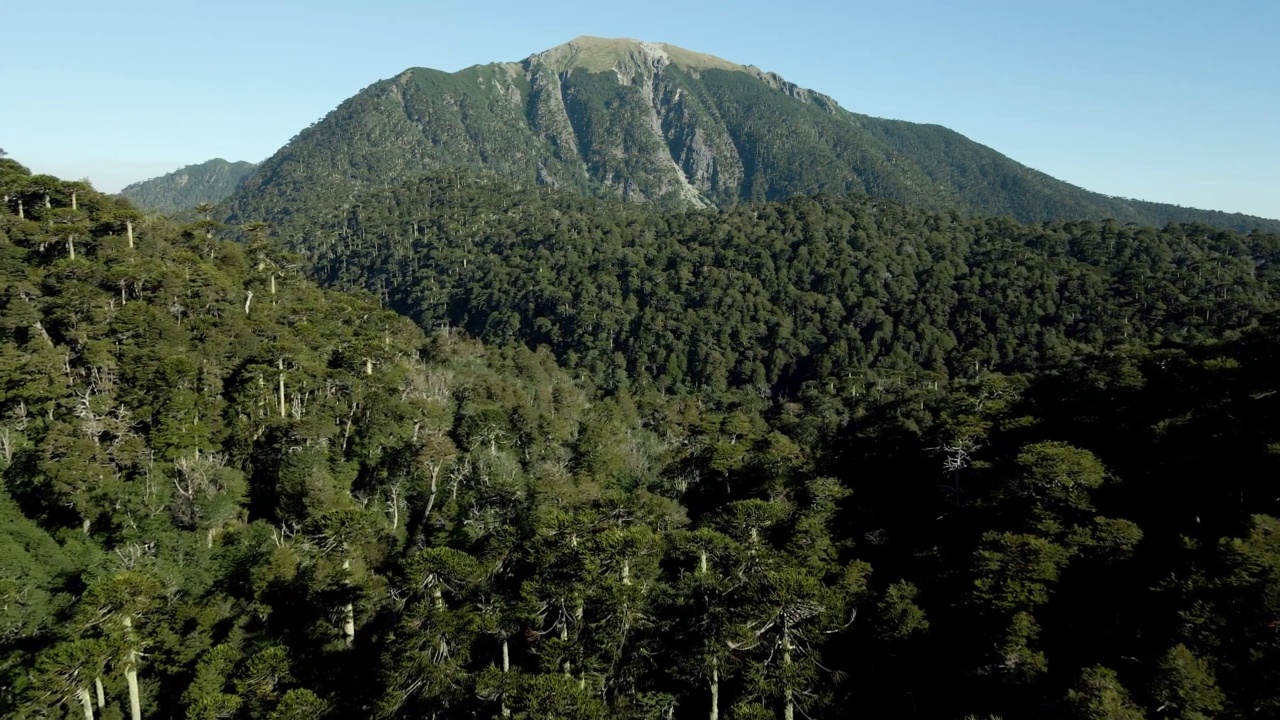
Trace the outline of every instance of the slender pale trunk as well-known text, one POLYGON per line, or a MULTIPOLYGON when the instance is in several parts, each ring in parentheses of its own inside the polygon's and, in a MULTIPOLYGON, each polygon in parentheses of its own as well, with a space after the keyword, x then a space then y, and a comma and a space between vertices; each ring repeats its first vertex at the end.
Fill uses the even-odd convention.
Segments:
POLYGON ((342 446, 342 451, 345 453, 348 443, 352 427, 354 415, 358 409, 358 404, 353 401, 347 418, 345 424, 342 446))
POLYGON ((713 657, 712 662, 712 673, 710 681, 710 701, 709 720, 719 720, 719 696, 720 692, 719 683, 719 676, 717 660, 713 657))
POLYGON ((128 243, 129 248, 133 249, 135 245, 134 240, 133 226, 131 220, 126 220, 126 232, 128 243))
POLYGON ((621 570, 621 581, 624 586, 631 585, 629 560, 624 559, 621 570))
MULTIPOLYGON (((355 634, 354 608, 353 603, 348 602, 343 607, 343 614, 344 618, 343 629, 343 633, 346 645, 349 647, 354 644, 355 634)), ((350 567, 350 559, 345 559, 343 563, 343 570, 347 572, 349 583, 350 567)))
POLYGON ((101 709, 105 708, 105 693, 103 684, 100 677, 95 677, 95 687, 97 696, 98 708, 101 709))
POLYGON ((20 220, 26 219, 25 218, 23 202, 20 198, 17 203, 18 212, 18 216, 20 220))
POLYGON ((253 291, 247 291, 246 300, 244 306, 244 311, 247 316, 250 312, 251 303, 253 298, 253 291))
POLYGON ((279 412, 282 419, 286 418, 285 380, 284 373, 283 358, 278 359, 279 383, 279 412))
POLYGON ((78 210, 77 200, 77 196, 76 192, 72 192, 71 196, 71 200, 72 210, 74 211, 78 210))
MULTIPOLYGON (((505 675, 510 669, 509 644, 508 637, 504 634, 501 638, 502 666, 502 671, 505 675)), ((510 709, 505 705, 505 696, 501 703, 501 713, 502 717, 509 717, 511 713, 510 709)))
POLYGON ((274 271, 270 276, 270 294, 275 296, 276 292, 276 277, 274 271))
MULTIPOLYGON (((125 676, 128 687, 131 716, 132 720, 141 720, 142 716, 141 709, 137 667, 138 653, 131 648, 128 655, 125 668, 125 676)), ((132 629, 132 617, 126 617, 124 623, 129 641, 131 646, 135 644, 132 629)))
POLYGON ((430 490, 428 499, 423 516, 424 523, 428 522, 436 499, 440 466, 433 466, 431 469, 431 477, 430 490))
POLYGON ((391 507, 393 524, 392 528, 393 532, 398 529, 399 513, 399 486, 392 487, 391 496, 391 507))
POLYGON ((67 243, 68 247, 69 256, 71 260, 75 260, 76 258, 74 242, 75 236, 69 234, 67 243))
POLYGON ((94 720, 94 714, 90 690, 86 687, 81 687, 77 694, 84 713, 85 720, 94 720))

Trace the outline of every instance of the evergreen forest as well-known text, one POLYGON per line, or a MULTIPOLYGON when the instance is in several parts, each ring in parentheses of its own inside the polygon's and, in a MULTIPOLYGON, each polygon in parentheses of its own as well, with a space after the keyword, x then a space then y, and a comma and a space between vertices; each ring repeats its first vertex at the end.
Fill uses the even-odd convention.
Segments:
POLYGON ((196 165, 186 166, 163 176, 130 184, 121 189, 120 194, 140 209, 161 213, 173 216, 189 211, 204 203, 218 203, 232 194, 241 181, 257 167, 249 162, 228 162, 219 158, 196 165))
POLYGON ((583 197, 452 169, 295 212, 287 224, 225 223, 209 204, 184 223, 0 158, 0 717, 155 719, 510 718, 517 720, 783 720, 852 718, 1131 720, 1280 718, 1280 236, 1186 223, 1151 227, 1101 220, 1024 223, 837 193, 715 208, 679 209, 583 197))

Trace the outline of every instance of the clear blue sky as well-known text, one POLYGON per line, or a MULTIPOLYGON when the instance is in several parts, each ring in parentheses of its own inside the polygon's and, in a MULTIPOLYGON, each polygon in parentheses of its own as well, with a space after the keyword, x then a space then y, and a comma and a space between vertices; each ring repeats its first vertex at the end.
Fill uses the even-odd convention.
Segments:
POLYGON ((583 34, 666 42, 774 71, 794 82, 827 93, 851 110, 879 116, 942 124, 1060 179, 1106 193, 1280 218, 1280 0, 876 0, 708 1, 639 0, 631 3, 573 1, 245 0, 67 0, 58 3, 0 2, 0 57, 4 59, 0 108, 0 147, 37 171, 91 180, 104 191, 213 157, 260 161, 363 86, 417 65, 452 70, 483 62, 516 60, 583 34))

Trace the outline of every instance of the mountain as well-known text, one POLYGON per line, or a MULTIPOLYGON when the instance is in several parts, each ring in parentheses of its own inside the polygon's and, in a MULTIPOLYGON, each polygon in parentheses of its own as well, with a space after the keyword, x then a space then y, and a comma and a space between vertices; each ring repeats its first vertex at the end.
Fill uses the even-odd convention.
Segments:
POLYGON ((300 134, 258 168, 230 198, 229 216, 241 220, 298 221, 297 213, 346 203, 354 192, 392 185, 438 168, 456 166, 481 169, 517 183, 550 185, 585 194, 675 208, 730 205, 817 193, 870 195, 928 209, 949 209, 1010 216, 1023 222, 1106 218, 1159 226, 1171 221, 1200 222, 1230 229, 1280 231, 1280 221, 1114 198, 1078 188, 1031 169, 943 127, 869 117, 846 110, 826 95, 796 86, 773 73, 664 44, 583 37, 518 62, 481 65, 450 73, 416 67, 367 87, 300 134))
POLYGON ((161 213, 170 214, 191 209, 203 203, 218 203, 230 196, 243 179, 257 168, 256 164, 244 161, 232 162, 217 158, 199 164, 187 166, 163 176, 131 184, 122 189, 119 193, 139 207, 161 213))

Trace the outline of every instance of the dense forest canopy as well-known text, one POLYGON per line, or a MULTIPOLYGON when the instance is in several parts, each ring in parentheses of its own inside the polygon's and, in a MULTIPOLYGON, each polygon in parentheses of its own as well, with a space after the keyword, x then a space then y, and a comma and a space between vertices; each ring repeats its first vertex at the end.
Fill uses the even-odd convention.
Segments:
POLYGON ((819 196, 719 210, 667 212, 540 189, 524 189, 454 171, 363 196, 307 224, 292 240, 326 283, 368 289, 427 327, 455 326, 489 342, 546 346, 570 366, 588 368, 595 377, 628 377, 668 389, 752 387, 767 394, 796 391, 804 382, 872 373, 963 375, 985 367, 1019 372, 1059 363, 1081 351, 1133 343, 1213 339, 1248 327, 1277 306, 1280 271, 1280 236, 1236 233, 1200 225, 1169 225, 1161 229, 1090 221, 1023 225, 1004 219, 925 211, 855 196, 819 196))
POLYGON ((230 162, 219 158, 184 167, 162 176, 130 184, 122 189, 120 194, 141 209, 172 215, 192 210, 205 203, 218 203, 229 197, 244 179, 256 168, 256 164, 242 161, 230 162))
POLYGON ((368 198, 285 244, 263 225, 177 224, 140 213, 125 201, 0 160, 0 716, 38 718, 726 718, 1251 718, 1280 716, 1280 386, 1280 321, 1273 315, 1276 238, 1189 225, 1158 229, 1099 223, 1024 225, 835 196, 677 215, 442 175, 368 198), (321 289, 309 273, 346 289, 321 289))

